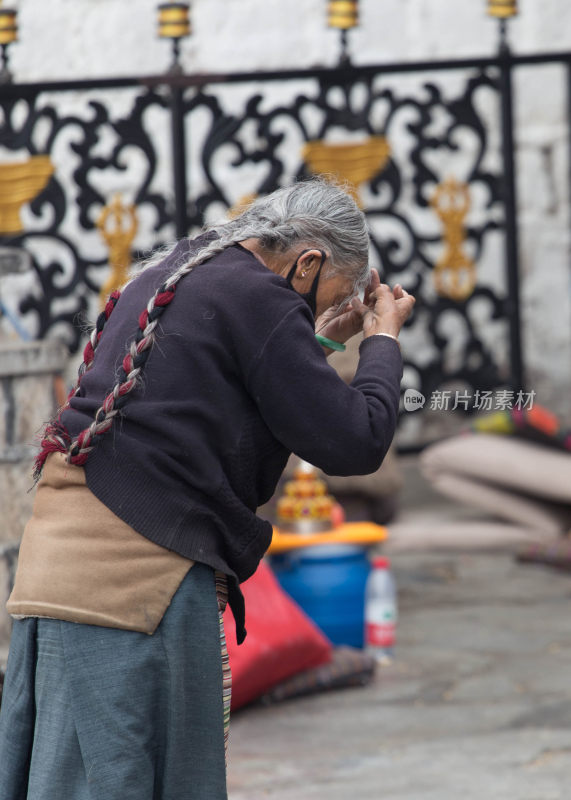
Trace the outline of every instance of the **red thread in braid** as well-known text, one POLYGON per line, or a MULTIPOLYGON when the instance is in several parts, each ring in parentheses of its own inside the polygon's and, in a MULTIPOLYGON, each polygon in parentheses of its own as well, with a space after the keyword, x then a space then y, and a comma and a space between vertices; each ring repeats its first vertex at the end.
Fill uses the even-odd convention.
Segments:
POLYGON ((87 460, 89 448, 85 451, 84 451, 86 435, 89 431, 89 429, 84 429, 78 436, 76 440, 76 446, 78 450, 84 452, 78 452, 74 455, 70 454, 68 458, 69 462, 77 466, 83 466, 87 460))
POLYGON ((83 359, 84 364, 91 364, 93 360, 95 351, 92 344, 90 339, 84 348, 83 359))
POLYGON ((109 296, 104 309, 105 318, 108 320, 117 303, 119 299, 121 294, 121 290, 114 290, 109 296))
POLYGON ((124 383, 119 387, 118 394, 119 396, 123 396, 129 392, 133 389, 136 383, 136 379, 131 380, 124 383))
POLYGON ((120 291, 116 290, 110 294, 103 311, 99 316, 94 330, 95 336, 92 335, 85 346, 83 355, 84 371, 90 367, 93 361, 95 351, 103 332, 103 328, 110 316, 120 296, 120 291))
POLYGON ((106 414, 113 409, 114 402, 115 398, 113 393, 111 393, 106 396, 102 407, 105 414, 106 414))
POLYGON ((133 370, 133 359, 130 353, 128 353, 124 358, 122 364, 123 369, 127 375, 128 374, 133 370))
POLYGON ((102 335, 104 326, 118 302, 121 293, 118 289, 110 294, 103 311, 98 317, 94 331, 87 343, 84 349, 83 362, 79 370, 77 382, 68 395, 65 403, 55 418, 46 425, 40 443, 40 449, 34 463, 33 476, 36 483, 39 479, 48 455, 53 452, 68 453, 71 445, 71 437, 61 422, 61 414, 69 407, 70 401, 78 392, 83 375, 92 365, 96 348, 102 335))
POLYGON ((35 460, 34 467, 34 477, 38 480, 42 469, 49 454, 53 452, 66 452, 71 439, 67 431, 58 419, 47 425, 40 445, 41 449, 35 460))
POLYGON ((140 339, 132 344, 122 363, 123 377, 110 393, 105 397, 101 406, 95 414, 94 422, 80 433, 69 449, 69 459, 72 464, 82 465, 86 462, 88 455, 92 448, 95 437, 104 434, 111 428, 114 417, 117 412, 118 400, 124 401, 127 395, 136 386, 137 377, 145 362, 137 366, 132 352, 133 348, 138 357, 150 350, 154 341, 154 325, 152 332, 144 336, 149 324, 149 315, 152 322, 156 322, 159 317, 174 298, 176 287, 176 283, 168 287, 163 285, 159 290, 146 309, 140 314, 138 319, 140 339), (134 377, 130 377, 134 372, 138 372, 134 377))
POLYGON ((168 288, 168 289, 157 294, 155 298, 154 305, 155 306, 163 307, 169 304, 172 300, 174 296, 176 285, 168 288))
POLYGON ((150 341, 150 337, 145 337, 139 341, 136 346, 137 354, 141 354, 143 352, 149 347, 151 346, 152 342, 150 341))

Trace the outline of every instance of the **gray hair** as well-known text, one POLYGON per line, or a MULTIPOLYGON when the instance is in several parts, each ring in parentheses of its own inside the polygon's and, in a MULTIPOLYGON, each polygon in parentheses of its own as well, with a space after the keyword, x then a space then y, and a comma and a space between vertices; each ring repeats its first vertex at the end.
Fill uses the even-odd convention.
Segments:
MULTIPOLYGON (((299 244, 325 250, 330 257, 324 272, 324 277, 342 274, 352 281, 354 294, 362 289, 369 283, 370 271, 368 262, 369 238, 364 214, 343 186, 328 179, 315 178, 298 182, 255 200, 233 219, 209 226, 205 229, 216 234, 216 238, 201 248, 185 263, 176 265, 166 283, 170 286, 175 284, 194 267, 208 260, 232 245, 250 238, 257 238, 262 249, 271 252, 282 253, 299 244)), ((164 259, 164 250, 144 264, 143 268, 164 259)))

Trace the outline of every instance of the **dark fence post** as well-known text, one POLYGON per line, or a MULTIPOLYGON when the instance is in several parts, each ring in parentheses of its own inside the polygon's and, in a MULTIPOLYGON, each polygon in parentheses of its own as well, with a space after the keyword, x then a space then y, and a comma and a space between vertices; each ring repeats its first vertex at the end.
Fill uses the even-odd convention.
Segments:
POLYGON ((184 114, 184 89, 171 84, 171 119, 173 182, 175 207, 174 212, 174 219, 177 239, 184 237, 188 234, 187 194, 186 165, 185 121, 184 114))
POLYGON ((509 325, 511 376, 513 390, 522 390, 526 387, 522 354, 520 304, 518 233, 517 202, 515 170, 515 150, 513 116, 513 89, 512 80, 513 64, 511 52, 505 42, 501 45, 499 57, 503 171, 503 194, 505 213, 505 254, 507 270, 507 313, 509 325))
MULTIPOLYGON (((568 136, 568 175, 569 197, 571 201, 571 60, 566 61, 567 91, 567 114, 568 136)), ((568 245, 568 251, 571 261, 571 212, 570 210, 569 223, 570 228, 569 232, 570 238, 568 245)))

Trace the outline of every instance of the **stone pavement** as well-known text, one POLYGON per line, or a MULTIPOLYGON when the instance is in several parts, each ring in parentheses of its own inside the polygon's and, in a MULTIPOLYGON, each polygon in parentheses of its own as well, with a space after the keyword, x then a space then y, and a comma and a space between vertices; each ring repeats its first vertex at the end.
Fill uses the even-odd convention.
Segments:
POLYGON ((400 613, 396 659, 392 665, 380 667, 375 682, 364 688, 348 689, 291 701, 271 707, 251 707, 235 713, 231 726, 229 778, 230 800, 322 800, 398 800, 550 800, 571 798, 571 576, 538 566, 518 564, 510 554, 457 553, 423 554, 394 554, 392 559, 399 590, 400 613))

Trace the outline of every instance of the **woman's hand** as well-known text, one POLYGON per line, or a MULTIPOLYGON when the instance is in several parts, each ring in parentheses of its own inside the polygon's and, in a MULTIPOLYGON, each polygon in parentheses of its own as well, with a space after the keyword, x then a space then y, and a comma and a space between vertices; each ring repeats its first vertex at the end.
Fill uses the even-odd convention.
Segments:
POLYGON ((382 284, 376 270, 371 271, 371 281, 362 301, 358 298, 353 298, 350 303, 340 311, 337 307, 333 307, 324 312, 316 321, 316 332, 337 342, 344 343, 353 336, 363 331, 365 337, 378 333, 387 333, 397 337, 402 326, 411 313, 416 299, 404 290, 400 284, 396 284, 392 292, 388 285, 382 284))
POLYGON ((358 298, 354 298, 340 309, 335 306, 328 309, 316 319, 316 333, 338 342, 344 343, 363 330, 363 314, 360 306, 368 307, 372 293, 380 286, 380 279, 377 271, 374 268, 371 272, 371 282, 365 291, 363 304, 358 298))
MULTIPOLYGON (((361 315, 364 338, 380 333, 387 333, 397 338, 401 328, 412 312, 415 302, 415 297, 406 292, 399 283, 391 290, 387 284, 380 284, 375 290, 370 293, 368 306, 361 302, 358 310, 361 315)), ((352 307, 356 307, 355 300, 352 307)))
POLYGON ((344 343, 362 330, 363 321, 361 315, 353 309, 350 304, 340 310, 338 307, 332 307, 326 310, 316 321, 316 333, 337 342, 344 343))

